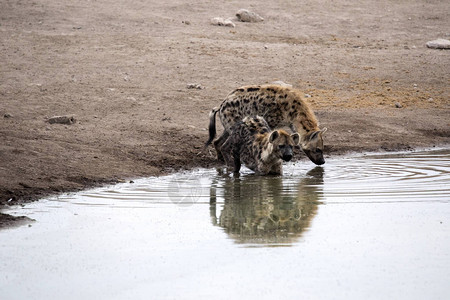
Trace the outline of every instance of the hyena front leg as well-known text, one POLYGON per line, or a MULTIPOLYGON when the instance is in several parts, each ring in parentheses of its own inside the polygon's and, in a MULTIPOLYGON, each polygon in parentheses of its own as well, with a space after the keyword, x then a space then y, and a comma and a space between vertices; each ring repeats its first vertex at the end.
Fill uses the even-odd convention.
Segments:
POLYGON ((233 157, 234 163, 234 171, 233 169, 234 174, 238 174, 240 170, 241 166, 241 156, 240 158, 241 152, 241 145, 235 144, 234 144, 232 148, 233 157))
MULTIPOLYGON (((289 126, 290 130, 291 128, 292 133, 297 133, 301 136, 299 132, 298 133, 298 129, 299 127, 297 126, 303 126, 299 123, 295 123, 297 124, 295 126, 292 122, 289 126)), ((298 150, 302 150, 301 149, 300 143, 294 146, 294 148, 298 150)))
POLYGON ((224 158, 221 150, 223 146, 227 140, 229 136, 229 133, 225 130, 219 138, 213 143, 217 153, 217 159, 222 162, 224 162, 224 158))
POLYGON ((270 175, 282 175, 282 163, 281 161, 276 163, 271 167, 271 168, 269 172, 270 175))

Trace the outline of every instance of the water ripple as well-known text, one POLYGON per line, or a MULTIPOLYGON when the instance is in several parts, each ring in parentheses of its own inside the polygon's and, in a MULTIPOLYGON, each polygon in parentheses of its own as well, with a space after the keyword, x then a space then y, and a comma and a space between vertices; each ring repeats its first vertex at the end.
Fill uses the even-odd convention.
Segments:
MULTIPOLYGON (((287 164, 284 169, 285 176, 279 177, 262 177, 253 175, 247 170, 237 179, 219 169, 202 169, 165 176, 136 180, 134 184, 121 184, 108 188, 86 191, 76 198, 76 204, 84 205, 121 207, 126 206, 140 207, 153 204, 169 204, 188 205, 209 203, 212 196, 219 203, 224 201, 224 195, 235 194, 237 187, 246 191, 238 194, 250 198, 254 193, 261 197, 298 197, 299 193, 316 193, 322 203, 355 203, 414 201, 450 201, 450 149, 430 152, 418 152, 384 155, 371 155, 331 159, 322 167, 316 169, 308 162, 299 162, 287 164), (211 195, 212 188, 217 195, 211 195)), ((69 195, 60 197, 56 201, 75 201, 69 195)))

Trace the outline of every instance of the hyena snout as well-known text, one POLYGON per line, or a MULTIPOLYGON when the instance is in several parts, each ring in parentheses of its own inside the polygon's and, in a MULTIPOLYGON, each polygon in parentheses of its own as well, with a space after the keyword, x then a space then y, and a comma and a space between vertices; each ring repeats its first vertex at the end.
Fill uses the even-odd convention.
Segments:
POLYGON ((313 150, 309 150, 303 149, 304 152, 308 157, 311 161, 317 165, 321 165, 325 163, 325 159, 324 159, 322 150, 318 149, 313 150))
POLYGON ((322 135, 328 130, 325 128, 322 130, 316 131, 308 135, 303 141, 301 147, 303 151, 308 157, 311 161, 317 165, 321 165, 325 163, 325 160, 323 156, 323 140, 322 135))
POLYGON ((281 151, 281 156, 282 160, 286 161, 287 162, 291 160, 293 156, 293 152, 292 147, 288 146, 289 147, 284 147, 283 151, 281 151))

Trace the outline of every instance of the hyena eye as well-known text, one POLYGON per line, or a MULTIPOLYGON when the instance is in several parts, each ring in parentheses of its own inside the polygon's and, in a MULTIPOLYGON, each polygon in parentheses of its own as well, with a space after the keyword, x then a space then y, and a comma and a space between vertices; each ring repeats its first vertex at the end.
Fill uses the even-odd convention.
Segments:
POLYGON ((317 148, 315 151, 317 153, 322 153, 323 151, 322 150, 317 148))
POLYGON ((285 145, 280 145, 278 146, 280 150, 281 149, 285 147, 285 145))

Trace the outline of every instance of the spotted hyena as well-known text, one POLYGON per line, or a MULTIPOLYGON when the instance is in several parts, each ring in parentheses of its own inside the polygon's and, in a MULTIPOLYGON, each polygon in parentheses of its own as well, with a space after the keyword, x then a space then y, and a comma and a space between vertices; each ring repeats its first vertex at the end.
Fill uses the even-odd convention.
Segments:
POLYGON ((220 106, 213 109, 210 114, 209 137, 206 146, 210 144, 214 139, 216 135, 216 115, 218 112, 222 124, 224 128, 224 132, 214 143, 217 153, 219 159, 224 158, 220 150, 230 134, 232 126, 247 116, 262 116, 267 122, 270 128, 290 127, 294 132, 298 132, 300 136, 300 144, 301 148, 311 161, 318 165, 324 164, 323 151, 323 140, 322 136, 326 129, 320 130, 315 115, 307 103, 302 99, 301 92, 290 87, 275 85, 259 85, 255 86, 247 86, 236 89, 227 96, 220 106))
POLYGON ((258 116, 253 117, 247 116, 241 121, 234 124, 228 137, 221 147, 221 152, 227 165, 233 168, 234 172, 238 174, 242 162, 257 174, 266 175, 268 174, 277 175, 282 175, 282 161, 291 161, 293 154, 293 147, 299 143, 300 136, 296 133, 291 135, 281 129, 272 131, 267 123, 262 117, 258 116))

